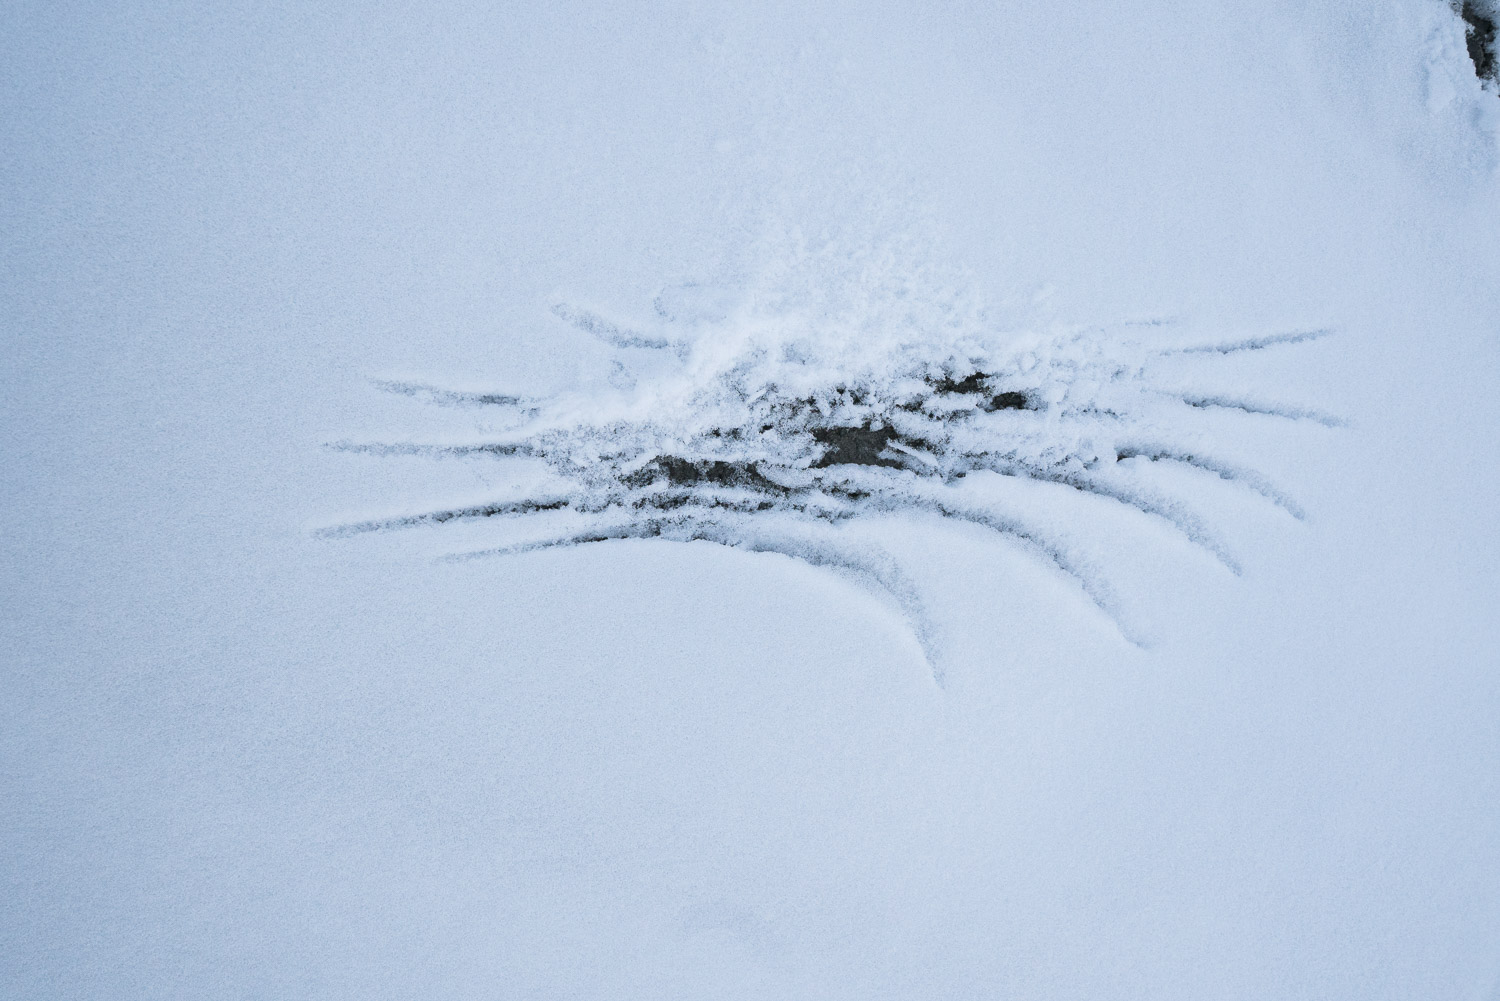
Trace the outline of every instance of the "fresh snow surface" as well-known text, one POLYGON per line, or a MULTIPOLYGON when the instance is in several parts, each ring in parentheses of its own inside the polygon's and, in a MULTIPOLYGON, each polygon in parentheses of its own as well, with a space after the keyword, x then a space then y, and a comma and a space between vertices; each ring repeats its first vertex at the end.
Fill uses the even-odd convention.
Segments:
POLYGON ((717 4, 21 5, 0 35, 5 351, 0 730, 0 997, 1133 998, 1500 999, 1500 84, 1477 79, 1462 18, 1447 0, 1233 4, 717 4))

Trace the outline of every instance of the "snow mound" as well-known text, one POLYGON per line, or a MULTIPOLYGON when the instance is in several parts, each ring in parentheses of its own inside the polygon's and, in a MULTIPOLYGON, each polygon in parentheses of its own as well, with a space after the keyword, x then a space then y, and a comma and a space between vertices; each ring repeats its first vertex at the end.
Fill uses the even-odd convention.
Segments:
POLYGON ((569 302, 554 305, 553 316, 617 350, 610 388, 539 398, 386 380, 376 386, 436 405, 480 408, 501 421, 498 432, 473 441, 337 442, 343 452, 540 461, 549 472, 542 489, 472 504, 341 524, 323 534, 341 536, 465 520, 546 516, 549 531, 465 556, 496 555, 624 538, 700 540, 757 551, 773 551, 856 575, 895 597, 931 658, 933 640, 918 592, 888 553, 841 530, 856 518, 922 516, 976 524, 1021 544, 1069 578, 1136 643, 1103 574, 1071 541, 1073 513, 1048 518, 1009 507, 982 488, 1000 477, 1036 481, 1107 499, 1174 529, 1236 574, 1240 564, 1207 522, 1180 499, 1145 484, 1130 471, 1141 462, 1173 464, 1244 487, 1300 520, 1300 506, 1260 473, 1210 449, 1195 433, 1193 421, 1209 410, 1335 426, 1337 418, 1309 409, 1164 383, 1154 368, 1169 355, 1210 366, 1224 356, 1294 345, 1326 335, 1323 329, 1273 331, 1245 337, 1182 342, 1177 326, 1161 321, 1086 328, 1006 329, 954 273, 930 267, 890 242, 856 246, 792 236, 753 278, 730 284, 686 283, 662 290, 645 322, 627 322, 569 302))

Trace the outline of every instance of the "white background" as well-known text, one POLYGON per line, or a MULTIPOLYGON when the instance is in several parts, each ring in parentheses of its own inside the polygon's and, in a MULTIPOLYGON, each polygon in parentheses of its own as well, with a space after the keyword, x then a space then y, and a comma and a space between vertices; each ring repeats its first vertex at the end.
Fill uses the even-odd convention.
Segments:
POLYGON ((1494 999, 1500 979, 1500 472, 1500 226, 1495 97, 1475 82, 1456 19, 1441 1, 1223 4, 1090 0, 1066 5, 342 5, 11 5, 0 42, 4 372, 0 630, 0 993, 17 997, 804 997, 1494 999), (854 225, 893 205, 914 215, 991 300, 1040 322, 1107 323, 1168 315, 1229 336, 1328 325, 1337 335, 1232 368, 1249 389, 1341 414, 1345 428, 1242 424, 1226 431, 1308 508, 1306 524, 1224 492, 1217 520, 1246 566, 1236 578, 1142 528, 1115 567, 1158 642, 1139 652, 1024 550, 927 525, 892 542, 928 594, 952 651, 946 687, 936 688, 888 607, 839 578, 784 558, 689 544, 627 542, 453 565, 443 530, 330 543, 309 530, 357 513, 419 507, 487 486, 483 467, 347 457, 320 448, 331 439, 415 434, 437 415, 372 393, 368 379, 401 373, 495 389, 552 389, 608 371, 608 352, 547 315, 559 295, 638 312, 661 287, 733 258, 767 216, 809 228, 854 225))

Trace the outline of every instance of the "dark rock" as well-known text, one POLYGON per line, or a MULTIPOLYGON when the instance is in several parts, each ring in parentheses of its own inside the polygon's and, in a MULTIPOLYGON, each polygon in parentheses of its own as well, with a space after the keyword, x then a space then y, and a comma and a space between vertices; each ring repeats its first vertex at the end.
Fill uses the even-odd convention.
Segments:
POLYGON ((1011 391, 996 394, 990 401, 986 409, 990 411, 1005 409, 1030 409, 1027 394, 1011 391))
POLYGON ((1474 0, 1464 0, 1460 12, 1466 24, 1466 41, 1468 53, 1475 67, 1476 74, 1482 79, 1500 80, 1500 69, 1497 65, 1496 50, 1496 38, 1497 32, 1495 19, 1481 10, 1474 0))
POLYGON ((893 428, 881 426, 877 427, 825 427, 812 430, 813 438, 826 447, 824 455, 812 465, 814 469, 839 464, 853 464, 878 466, 901 467, 900 461, 882 455, 888 444, 897 439, 898 435, 893 428))
POLYGON ((980 394, 986 392, 986 383, 990 377, 984 373, 975 372, 960 380, 955 380, 950 376, 946 375, 939 380, 927 380, 935 392, 943 394, 980 394))

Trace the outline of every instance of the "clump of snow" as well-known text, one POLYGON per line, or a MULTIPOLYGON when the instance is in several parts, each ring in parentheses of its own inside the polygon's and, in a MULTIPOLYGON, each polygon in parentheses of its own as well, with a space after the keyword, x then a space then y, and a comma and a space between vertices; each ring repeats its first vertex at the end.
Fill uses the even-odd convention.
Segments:
POLYGON ((1194 419, 1207 409, 1332 424, 1337 420, 1306 408, 1269 404, 1165 384, 1153 365, 1170 354, 1212 358, 1319 338, 1324 330, 1282 331, 1185 343, 1172 325, 1159 321, 1110 327, 1014 329, 999 322, 957 270, 935 267, 900 240, 844 241, 784 234, 756 274, 735 284, 687 283, 664 289, 645 322, 623 321, 569 302, 554 305, 554 316, 618 351, 611 388, 533 400, 508 394, 460 392, 413 381, 383 381, 380 387, 438 404, 474 406, 500 415, 500 432, 469 442, 338 443, 349 452, 537 459, 551 471, 550 489, 457 507, 340 525, 328 533, 342 535, 480 518, 516 518, 566 510, 572 518, 548 533, 485 551, 490 555, 624 538, 704 539, 850 570, 897 597, 920 639, 930 637, 920 600, 888 555, 838 533, 839 526, 858 518, 918 515, 977 524, 1024 544, 1073 580, 1131 638, 1103 576, 1067 543, 1065 531, 975 494, 973 484, 998 477, 1022 478, 1102 497, 1169 525, 1237 574, 1239 563, 1206 522, 1177 497, 1144 485, 1124 466, 1131 460, 1173 463, 1241 485, 1300 519, 1297 503, 1259 474, 1195 440, 1194 419))

